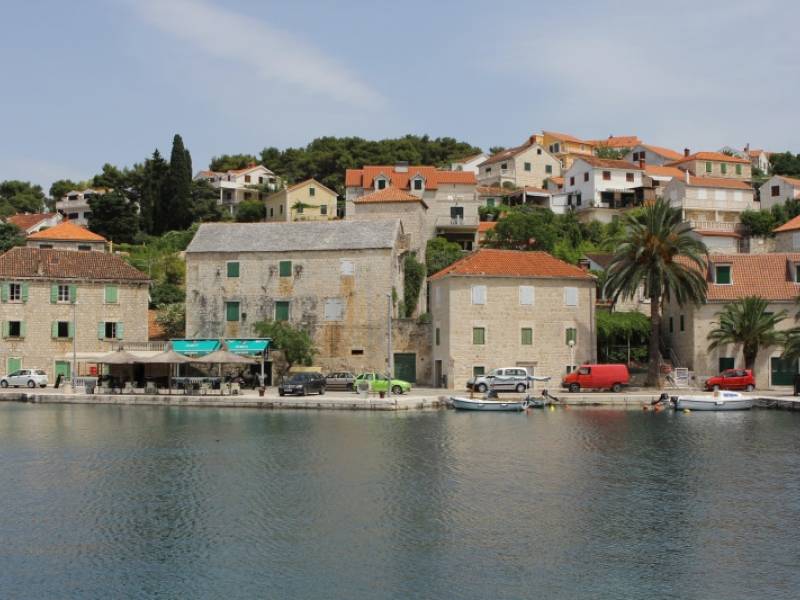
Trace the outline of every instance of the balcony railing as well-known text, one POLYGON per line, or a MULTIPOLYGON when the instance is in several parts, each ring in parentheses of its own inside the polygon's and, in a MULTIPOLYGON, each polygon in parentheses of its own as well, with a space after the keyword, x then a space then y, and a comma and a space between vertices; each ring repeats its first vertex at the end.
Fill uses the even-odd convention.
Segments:
POLYGON ((435 224, 436 228, 476 228, 478 224, 479 220, 477 216, 449 216, 451 217, 444 216, 440 217, 437 217, 435 224))
POLYGON ((114 351, 123 349, 129 351, 156 351, 160 352, 166 350, 167 341, 126 341, 122 341, 112 342, 112 348, 114 351))
POLYGON ((696 230, 729 233, 737 233, 741 234, 745 232, 746 228, 742 223, 707 221, 690 220, 689 223, 692 228, 696 230))

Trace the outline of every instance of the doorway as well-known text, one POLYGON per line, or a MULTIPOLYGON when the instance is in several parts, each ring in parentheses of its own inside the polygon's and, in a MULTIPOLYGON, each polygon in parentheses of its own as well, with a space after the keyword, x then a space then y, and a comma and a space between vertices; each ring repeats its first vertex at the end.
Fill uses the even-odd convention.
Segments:
POLYGON ((434 387, 439 388, 443 387, 442 382, 442 361, 438 359, 434 361, 434 387))
POLYGON ((406 381, 410 383, 416 383, 416 353, 394 353, 394 377, 398 379, 406 381))

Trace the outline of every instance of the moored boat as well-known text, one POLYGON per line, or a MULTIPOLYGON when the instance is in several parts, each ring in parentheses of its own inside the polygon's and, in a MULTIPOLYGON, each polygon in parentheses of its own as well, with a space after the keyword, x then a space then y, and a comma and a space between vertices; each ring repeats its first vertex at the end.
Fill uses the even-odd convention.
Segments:
POLYGON ((527 409, 529 404, 527 399, 516 401, 503 401, 479 399, 474 399, 459 397, 449 397, 454 408, 462 410, 485 411, 521 411, 527 409))
POLYGON ((721 411, 748 410, 752 408, 753 404, 753 399, 737 392, 727 391, 718 391, 713 394, 678 396, 675 402, 675 410, 709 411, 721 411))

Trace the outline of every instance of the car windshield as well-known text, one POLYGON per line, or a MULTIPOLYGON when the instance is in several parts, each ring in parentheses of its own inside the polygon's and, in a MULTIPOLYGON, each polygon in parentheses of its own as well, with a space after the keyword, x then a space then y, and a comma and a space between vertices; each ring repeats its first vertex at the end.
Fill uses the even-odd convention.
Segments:
POLYGON ((42 370, 37 370, 35 371, 36 375, 46 375, 46 373, 42 370))
POLYGON ((305 382, 307 378, 307 374, 297 374, 293 375, 289 378, 288 383, 292 384, 305 382))

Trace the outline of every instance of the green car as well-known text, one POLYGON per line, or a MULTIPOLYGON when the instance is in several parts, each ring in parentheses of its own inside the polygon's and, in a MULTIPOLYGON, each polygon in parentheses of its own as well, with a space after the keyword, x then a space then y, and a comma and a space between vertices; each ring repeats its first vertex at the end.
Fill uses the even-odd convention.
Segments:
MULTIPOLYGON (((365 382, 369 384, 369 390, 373 392, 386 392, 388 387, 388 382, 386 376, 375 372, 367 372, 359 375, 354 379, 353 389, 358 390, 360 383, 365 382)), ((391 379, 391 392, 395 394, 401 394, 410 391, 412 387, 410 383, 402 380, 391 379)))

